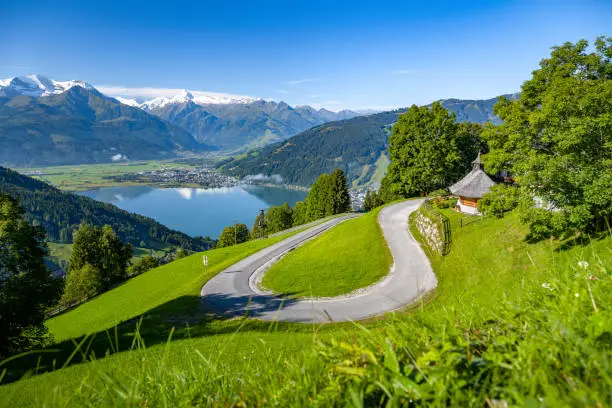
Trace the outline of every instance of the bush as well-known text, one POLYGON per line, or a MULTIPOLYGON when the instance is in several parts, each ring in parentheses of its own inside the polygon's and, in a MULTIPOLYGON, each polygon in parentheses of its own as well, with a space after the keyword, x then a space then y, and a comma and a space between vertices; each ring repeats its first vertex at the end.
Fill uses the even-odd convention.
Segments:
POLYGON ((79 269, 71 269, 66 276, 66 281, 63 295, 61 299, 61 304, 68 305, 84 301, 98 294, 102 288, 102 281, 100 271, 89 263, 87 263, 79 269))
MULTIPOLYGON (((132 277, 139 275, 149 270, 159 266, 159 261, 156 257, 150 256, 146 256, 138 261, 133 265, 128 268, 128 275, 132 277)), ((178 259, 178 254, 177 257, 178 259)))
POLYGON ((234 245, 242 243, 248 241, 250 238, 250 232, 247 226, 241 223, 238 223, 231 226, 225 227, 222 231, 217 243, 217 248, 225 247, 234 245))
POLYGON ((512 210, 517 207, 520 197, 520 193, 517 187, 504 184, 497 184, 491 188, 491 190, 486 194, 483 197, 478 203, 479 210, 486 216, 493 216, 499 218, 503 217, 504 213, 512 210))

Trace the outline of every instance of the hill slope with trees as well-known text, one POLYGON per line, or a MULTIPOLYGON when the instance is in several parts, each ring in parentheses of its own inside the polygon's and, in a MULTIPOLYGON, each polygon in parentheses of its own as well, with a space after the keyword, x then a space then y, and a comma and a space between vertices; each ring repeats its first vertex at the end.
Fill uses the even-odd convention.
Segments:
POLYGON ((50 241, 66 243, 72 242, 72 233, 82 223, 86 223, 96 226, 110 225, 122 241, 139 247, 156 248, 168 246, 179 246, 188 250, 203 250, 208 248, 213 244, 210 240, 199 238, 193 238, 178 231, 172 230, 150 218, 128 212, 110 204, 104 203, 85 197, 63 192, 41 181, 20 174, 14 171, 0 167, 0 191, 8 194, 17 199, 26 212, 25 219, 29 222, 43 227, 50 241))

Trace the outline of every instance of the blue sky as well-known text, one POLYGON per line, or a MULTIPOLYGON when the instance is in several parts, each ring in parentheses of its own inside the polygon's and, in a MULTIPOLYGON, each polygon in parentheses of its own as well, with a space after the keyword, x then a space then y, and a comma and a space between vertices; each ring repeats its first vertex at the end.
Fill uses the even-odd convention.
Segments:
POLYGON ((253 96, 330 108, 379 109, 428 103, 439 98, 487 98, 516 91, 554 45, 583 38, 590 40, 601 34, 612 35, 612 1, 407 1, 249 1, 186 2, 124 1, 52 1, 2 0, 0 7, 0 78, 33 73, 39 73, 58 80, 83 79, 96 86, 139 88, 179 88, 253 96))

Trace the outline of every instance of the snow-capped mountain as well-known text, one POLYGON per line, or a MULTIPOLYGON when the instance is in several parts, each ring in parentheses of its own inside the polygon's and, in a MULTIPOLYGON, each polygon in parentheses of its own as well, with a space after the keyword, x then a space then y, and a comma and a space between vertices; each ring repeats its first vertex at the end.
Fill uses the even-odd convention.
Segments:
POLYGON ((140 103, 134 99, 127 98, 121 97, 115 97, 116 100, 123 104, 134 107, 140 108, 140 103))
POLYGON ((262 99, 245 96, 241 96, 219 93, 206 92, 196 91, 180 90, 174 97, 167 97, 163 96, 154 98, 144 102, 139 106, 146 110, 149 110, 163 108, 168 105, 185 103, 190 102, 203 106, 208 105, 247 104, 252 103, 262 99))
POLYGON ((293 107, 284 102, 277 102, 254 97, 192 90, 161 90, 159 95, 151 94, 152 88, 146 88, 149 98, 141 99, 127 88, 101 87, 102 93, 91 85, 83 81, 55 81, 40 75, 31 75, 0 80, 0 105, 4 99, 22 95, 33 97, 45 97, 62 94, 76 86, 96 93, 100 96, 129 107, 136 108, 153 115, 192 134, 198 142, 231 150, 259 146, 283 140, 309 128, 326 122, 354 117, 360 114, 350 111, 333 112, 323 109, 315 109, 309 106, 299 106, 293 107))
POLYGON ((45 96, 63 93, 73 87, 78 86, 87 89, 95 89, 89 84, 80 80, 56 81, 37 74, 32 75, 8 78, 0 81, 0 96, 5 96, 10 97, 18 95, 23 95, 35 97, 45 96))

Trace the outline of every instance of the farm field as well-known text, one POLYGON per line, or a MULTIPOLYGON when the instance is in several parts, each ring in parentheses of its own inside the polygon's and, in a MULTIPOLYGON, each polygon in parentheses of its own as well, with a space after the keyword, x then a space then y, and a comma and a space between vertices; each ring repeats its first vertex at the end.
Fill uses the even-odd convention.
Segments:
POLYGON ((140 161, 102 164, 93 164, 71 165, 44 167, 21 168, 15 169, 21 173, 37 179, 45 181, 62 190, 71 191, 82 191, 105 187, 110 187, 120 185, 132 185, 137 183, 125 182, 119 182, 105 178, 144 171, 159 170, 179 167, 194 168, 193 160, 188 163, 177 160, 171 161, 140 161))

